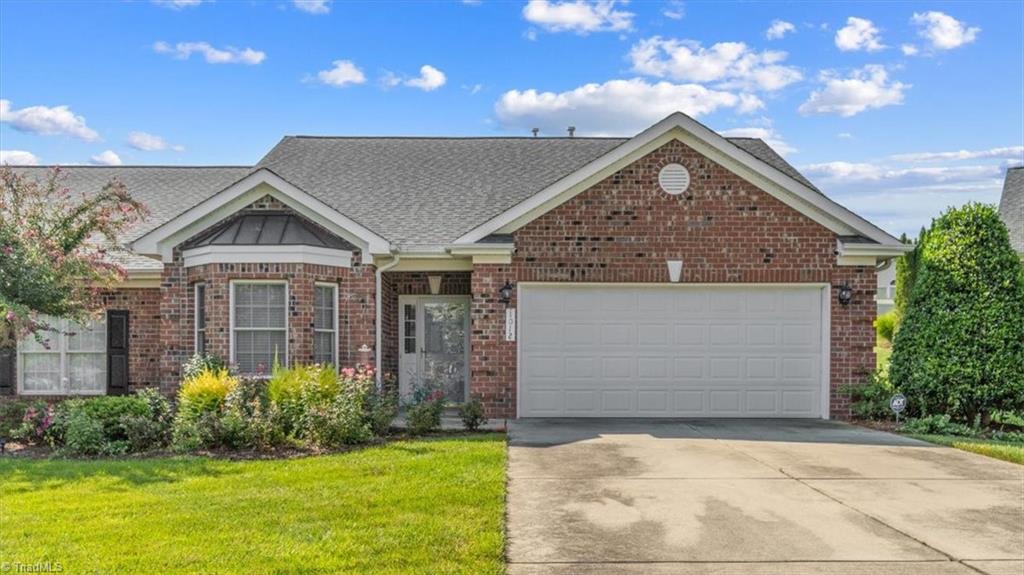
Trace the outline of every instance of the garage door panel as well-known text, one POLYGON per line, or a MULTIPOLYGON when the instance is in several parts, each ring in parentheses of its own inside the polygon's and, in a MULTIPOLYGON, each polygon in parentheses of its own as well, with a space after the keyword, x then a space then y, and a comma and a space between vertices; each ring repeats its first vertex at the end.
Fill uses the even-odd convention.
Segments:
POLYGON ((552 285, 520 287, 520 416, 641 417, 820 417, 823 351, 822 346, 822 288, 786 286, 667 286, 645 287, 552 285))

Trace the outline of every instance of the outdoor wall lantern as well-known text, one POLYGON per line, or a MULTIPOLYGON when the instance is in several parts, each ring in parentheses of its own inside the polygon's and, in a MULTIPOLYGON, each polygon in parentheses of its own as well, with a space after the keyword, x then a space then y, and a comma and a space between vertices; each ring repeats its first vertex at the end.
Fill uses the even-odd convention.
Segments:
POLYGON ((510 281, 506 281, 505 285, 499 290, 499 300, 503 303, 507 304, 510 303, 512 295, 513 295, 514 287, 510 281))
POLYGON ((844 281, 842 285, 838 286, 838 300, 842 306, 848 305, 852 300, 853 292, 852 288, 847 281, 844 281))

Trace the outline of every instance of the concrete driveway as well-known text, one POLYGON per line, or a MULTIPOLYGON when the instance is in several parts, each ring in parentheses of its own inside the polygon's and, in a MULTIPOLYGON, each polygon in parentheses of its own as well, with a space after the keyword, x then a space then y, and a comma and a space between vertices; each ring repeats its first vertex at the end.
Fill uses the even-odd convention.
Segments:
POLYGON ((1024 571, 1024 467, 840 423, 819 421, 681 420, 665 421, 612 420, 519 420, 510 424, 508 518, 509 575, 561 574, 822 574, 867 575, 876 573, 945 575, 966 574, 1021 575, 1024 571))

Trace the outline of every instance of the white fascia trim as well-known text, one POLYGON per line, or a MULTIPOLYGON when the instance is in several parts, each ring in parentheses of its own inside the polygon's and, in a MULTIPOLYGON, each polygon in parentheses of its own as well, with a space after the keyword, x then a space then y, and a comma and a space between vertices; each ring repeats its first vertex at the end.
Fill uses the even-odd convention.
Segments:
POLYGON ((900 243, 897 239, 830 199, 751 155, 686 115, 676 112, 619 146, 511 208, 465 234, 456 240, 457 244, 473 243, 493 233, 509 233, 538 217, 550 209, 566 201, 650 150, 672 139, 678 139, 705 154, 713 152, 711 159, 716 161, 731 160, 727 168, 743 167, 745 172, 737 175, 749 179, 756 175, 760 181, 755 183, 772 195, 839 234, 859 234, 886 245, 900 243))
POLYGON ((253 246, 211 245, 188 249, 183 252, 184 264, 185 268, 214 263, 299 263, 331 266, 348 268, 352 266, 352 251, 301 245, 265 245, 253 246))
POLYGON ((506 244, 463 244, 465 245, 454 244, 448 247, 447 251, 454 256, 498 255, 511 255, 515 250, 515 245, 511 243, 506 244))
POLYGON ((165 263, 171 260, 173 248, 182 242, 268 194, 286 204, 302 215, 360 247, 363 263, 372 263, 373 254, 387 254, 390 250, 390 244, 387 240, 345 216, 313 196, 295 186, 268 169, 261 168, 134 241, 131 246, 135 253, 160 256, 165 263), (269 189, 263 188, 260 184, 265 184, 269 189))
POLYGON ((912 250, 914 246, 910 244, 905 244, 898 241, 896 245, 888 244, 845 243, 837 239, 837 249, 840 256, 873 256, 879 258, 891 258, 898 257, 912 250))

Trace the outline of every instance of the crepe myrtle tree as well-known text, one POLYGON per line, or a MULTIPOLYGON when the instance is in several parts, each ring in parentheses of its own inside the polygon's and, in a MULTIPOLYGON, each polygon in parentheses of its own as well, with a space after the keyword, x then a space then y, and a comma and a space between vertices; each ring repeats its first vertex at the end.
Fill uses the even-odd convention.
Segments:
POLYGON ((65 186, 66 177, 60 168, 53 168, 41 179, 18 173, 5 166, 0 168, 0 347, 12 345, 19 337, 33 336, 42 341, 42 333, 54 329, 39 318, 44 315, 83 321, 100 311, 100 291, 125 277, 125 270, 111 259, 109 252, 118 246, 118 235, 147 215, 145 207, 131 197, 123 183, 113 179, 97 193, 74 191, 65 186))
POLYGON ((1010 245, 1008 233, 993 206, 971 203, 961 207, 948 210, 935 220, 916 248, 916 274, 899 330, 895 334, 889 374, 895 387, 908 396, 911 413, 918 415, 948 415, 963 423, 988 425, 994 411, 1024 411, 1024 277, 1020 261, 1010 245))

